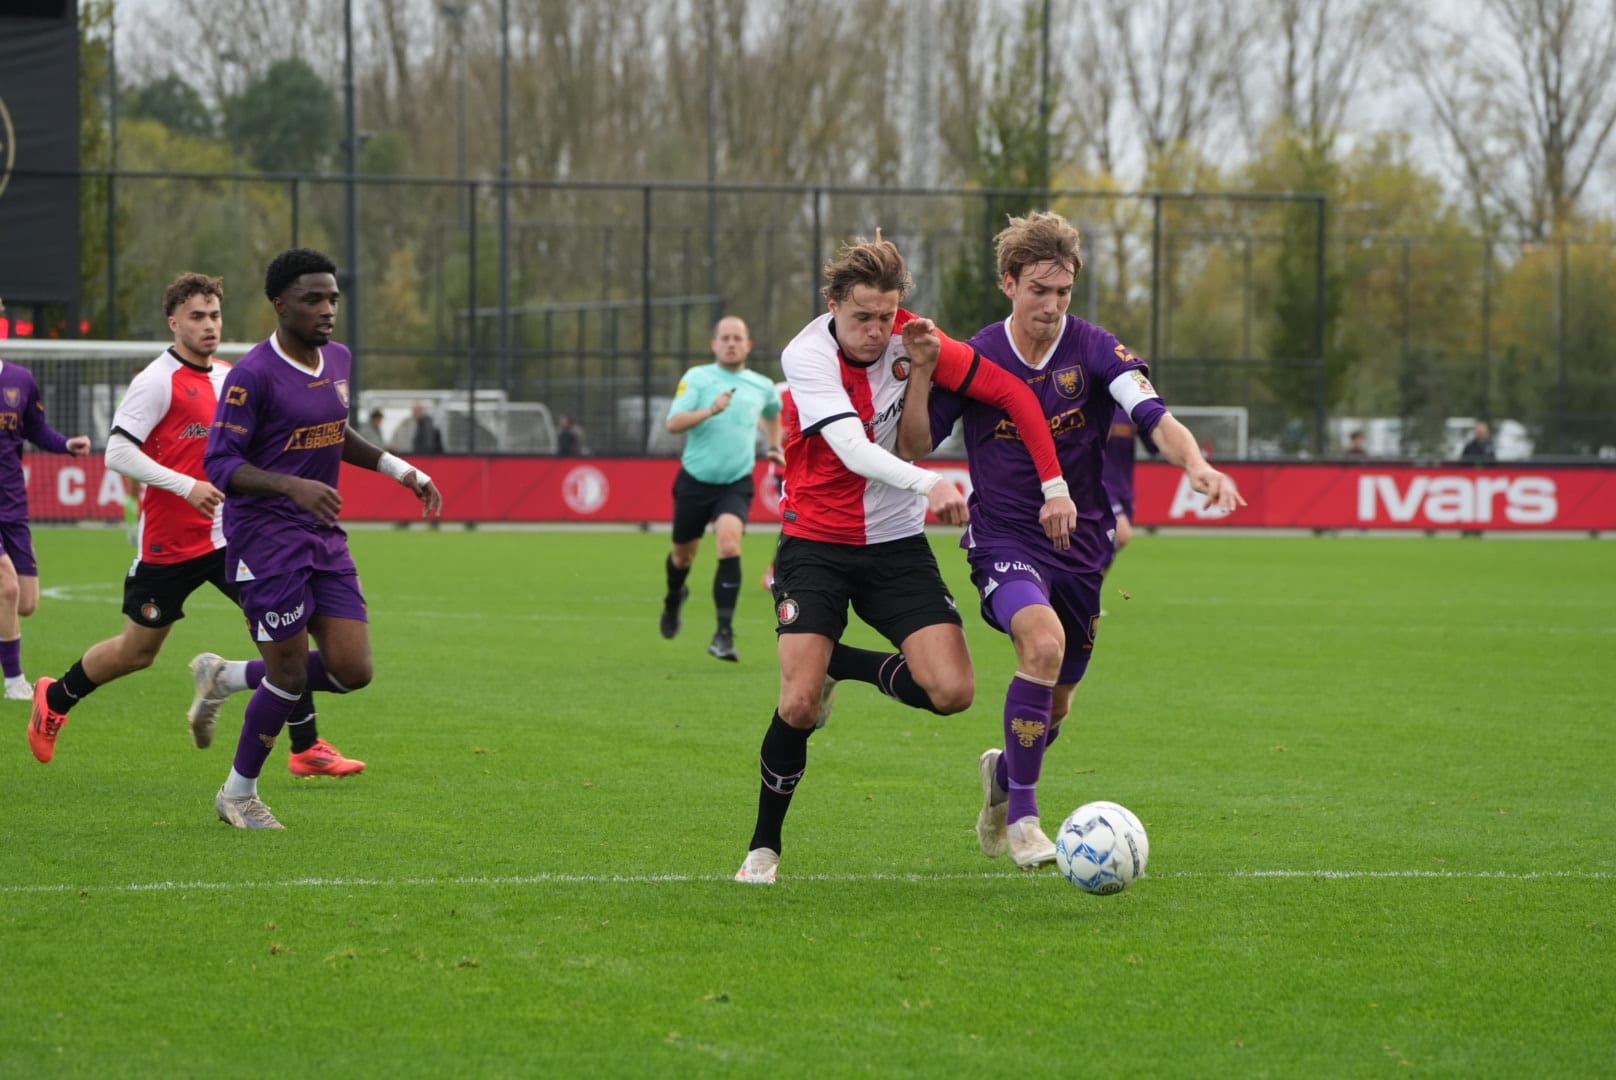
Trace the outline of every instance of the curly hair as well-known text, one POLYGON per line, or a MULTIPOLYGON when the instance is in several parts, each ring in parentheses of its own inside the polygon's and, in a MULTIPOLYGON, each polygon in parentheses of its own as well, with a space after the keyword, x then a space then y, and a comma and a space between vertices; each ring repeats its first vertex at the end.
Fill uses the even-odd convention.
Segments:
POLYGON ((913 280, 907 269, 905 260, 894 243, 883 238, 878 228, 874 242, 862 237, 854 237, 839 248, 836 258, 826 263, 823 268, 825 283, 820 292, 826 299, 840 302, 846 300, 856 286, 865 285, 884 293, 897 291, 901 301, 913 286, 913 280))
POLYGON ((336 264, 326 255, 316 250, 304 248, 286 250, 274 258, 266 271, 265 294, 272 302, 282 296, 295 280, 305 274, 316 273, 337 274, 336 264))
POLYGON ((178 276, 166 289, 164 295, 165 316, 172 316, 175 310, 197 295, 210 296, 222 302, 224 298, 222 278, 210 276, 194 272, 187 272, 178 276))
POLYGON ((1079 230, 1060 214, 1039 210, 1024 217, 1008 217, 1009 226, 995 236, 995 248, 1001 277, 1007 274, 1013 279, 1019 281, 1021 273, 1027 266, 1047 261, 1070 267, 1075 275, 1081 272, 1083 265, 1079 230))

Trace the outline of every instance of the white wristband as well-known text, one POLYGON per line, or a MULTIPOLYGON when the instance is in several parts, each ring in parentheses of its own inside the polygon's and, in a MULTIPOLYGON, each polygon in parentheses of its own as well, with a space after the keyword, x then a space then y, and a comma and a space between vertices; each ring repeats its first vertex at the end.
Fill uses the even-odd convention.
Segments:
POLYGON ((1059 497, 1070 497, 1068 484, 1062 476, 1051 480, 1043 482, 1041 486, 1046 501, 1059 497))
POLYGON ((414 472, 416 479, 415 487, 423 487, 430 482, 430 477, 422 470, 390 452, 383 452, 377 464, 377 471, 404 485, 406 475, 414 472))

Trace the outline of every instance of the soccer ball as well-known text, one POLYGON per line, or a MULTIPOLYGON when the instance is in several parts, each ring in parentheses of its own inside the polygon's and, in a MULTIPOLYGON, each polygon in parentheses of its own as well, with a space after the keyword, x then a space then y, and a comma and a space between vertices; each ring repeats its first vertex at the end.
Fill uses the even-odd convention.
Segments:
POLYGON ((1057 866, 1067 879, 1085 892, 1102 895, 1120 892, 1145 872, 1149 851, 1148 839, 1142 823, 1131 811, 1114 802, 1098 801, 1080 806, 1064 820, 1055 839, 1057 866))

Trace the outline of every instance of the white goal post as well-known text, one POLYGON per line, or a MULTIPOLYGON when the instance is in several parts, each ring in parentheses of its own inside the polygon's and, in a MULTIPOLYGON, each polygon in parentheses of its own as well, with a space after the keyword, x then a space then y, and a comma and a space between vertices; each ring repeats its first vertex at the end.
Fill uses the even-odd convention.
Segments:
POLYGON ((1192 431, 1203 448, 1211 447, 1210 458, 1214 460, 1243 460, 1247 457, 1248 437, 1248 409, 1243 406, 1189 406, 1173 404, 1168 410, 1192 431))

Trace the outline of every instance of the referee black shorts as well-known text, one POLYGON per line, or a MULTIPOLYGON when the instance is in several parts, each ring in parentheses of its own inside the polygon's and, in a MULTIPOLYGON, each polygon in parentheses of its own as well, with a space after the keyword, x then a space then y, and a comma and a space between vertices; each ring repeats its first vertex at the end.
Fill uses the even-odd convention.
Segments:
POLYGON ((938 624, 963 625, 958 609, 939 571, 930 543, 924 535, 869 545, 831 543, 782 535, 776 550, 774 591, 778 634, 811 633, 838 640, 846 629, 848 607, 897 647, 914 632, 938 624))
POLYGON ((751 473, 730 484, 709 484, 698 480, 681 467, 673 484, 674 509, 672 533, 673 544, 684 543, 701 538, 709 524, 725 513, 736 515, 744 523, 748 518, 753 500, 754 487, 751 473))

